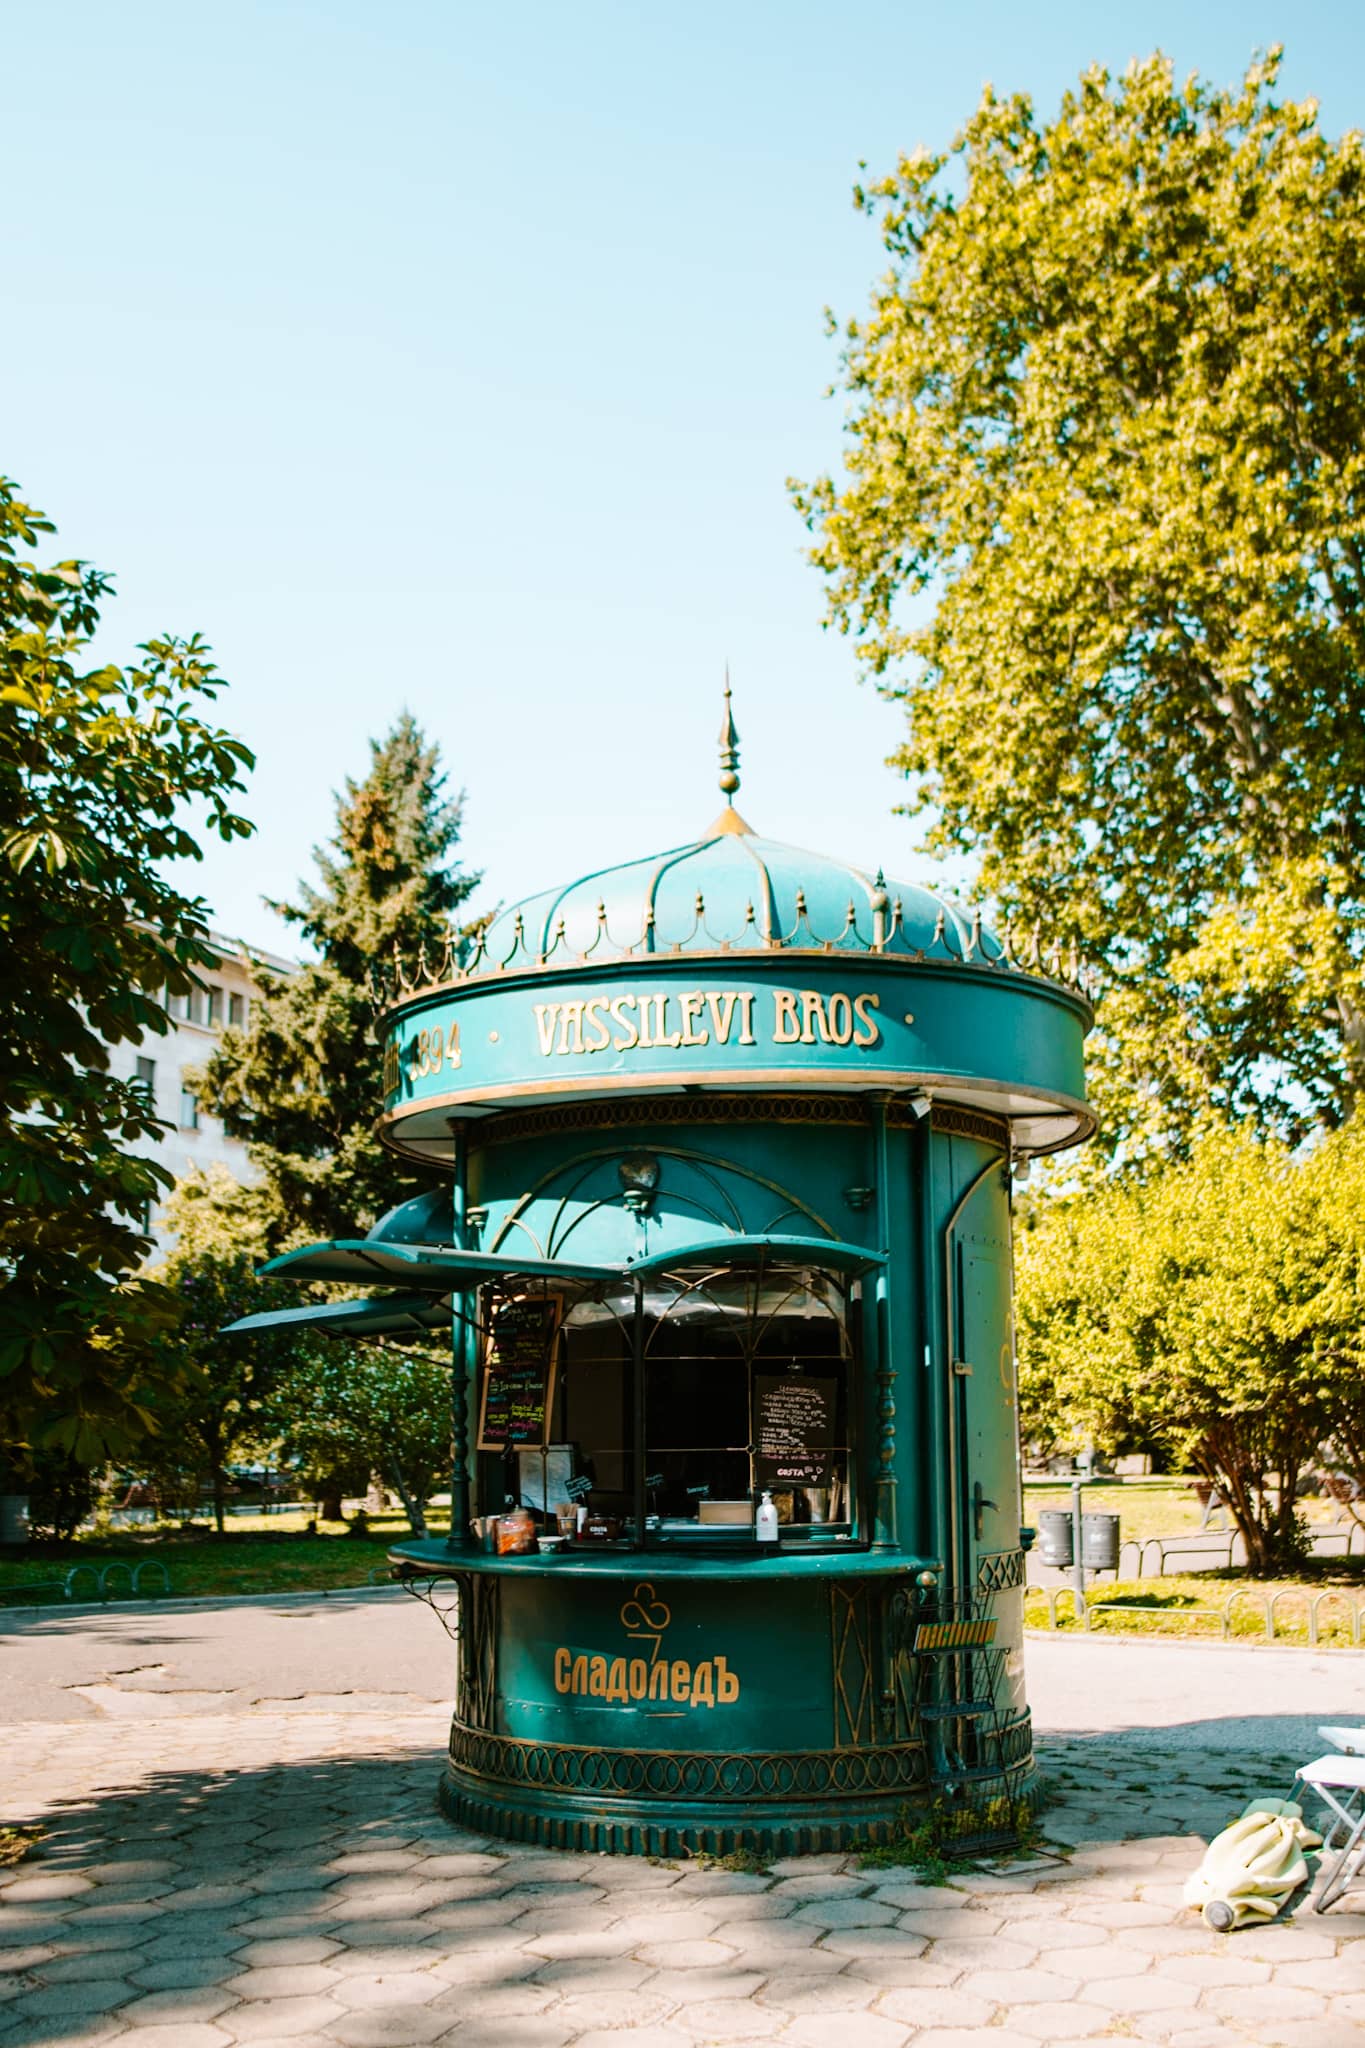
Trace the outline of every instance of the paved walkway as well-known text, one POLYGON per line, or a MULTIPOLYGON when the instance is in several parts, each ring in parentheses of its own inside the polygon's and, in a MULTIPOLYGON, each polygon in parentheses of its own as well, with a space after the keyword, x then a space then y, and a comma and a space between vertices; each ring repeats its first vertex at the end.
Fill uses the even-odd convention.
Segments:
MULTIPOLYGON (((116 2042, 119 2048, 225 2048, 235 2042, 303 2048, 616 2048, 781 2042, 802 2048, 1027 2048, 1086 2040, 1159 2043, 1187 2048, 1365 2048, 1365 1901, 1220 1939, 1180 1906, 1179 1887, 1209 1835, 1253 1792, 1281 1788, 1317 1717, 1365 1717, 1365 1656, 1031 1640, 1028 1655, 1054 1804, 1048 1830, 1073 1850, 924 1889, 902 1872, 858 1869, 856 1858, 802 1858, 760 1877, 660 1863, 532 1852, 454 1830, 432 1810, 447 1710, 427 1696, 426 1656, 448 1682, 451 1651, 429 1618, 385 1602, 324 1609, 286 1639, 321 1666, 330 1690, 311 1696, 277 1643, 266 1694, 235 1684, 231 1712, 203 1699, 204 1622, 170 1614, 7 1624, 0 1657, 32 1686, 72 1701, 0 1736, 0 1819, 44 1821, 43 1852, 0 1880, 0 2046, 116 2042), (408 1642, 411 1662, 384 1670, 384 1633, 408 1642), (349 1697, 332 1682, 349 1669, 366 1683, 349 1697)), ((261 1639, 260 1611, 233 1609, 237 1621, 212 1625, 213 1653, 261 1639)))

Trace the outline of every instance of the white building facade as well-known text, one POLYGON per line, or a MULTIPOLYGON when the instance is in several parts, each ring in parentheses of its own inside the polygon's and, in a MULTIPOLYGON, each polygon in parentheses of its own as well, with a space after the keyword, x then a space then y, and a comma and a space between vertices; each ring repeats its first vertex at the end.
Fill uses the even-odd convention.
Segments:
MULTIPOLYGON (((168 998, 171 1029, 166 1035, 146 1034, 140 1043, 126 1042, 110 1049, 110 1070, 120 1078, 137 1080, 146 1088, 156 1114, 167 1127, 158 1139, 145 1141, 135 1149, 153 1158, 179 1180, 192 1170, 221 1165, 243 1184, 255 1178, 242 1142, 226 1134, 220 1121, 199 1107, 187 1076, 207 1062, 225 1028, 246 1028, 261 993, 254 971, 260 965, 276 976, 296 973, 297 964, 214 932, 208 937, 217 957, 213 965, 197 969, 200 986, 189 995, 168 998)), ((158 1250, 168 1250, 173 1240, 154 1207, 150 1222, 158 1250)))

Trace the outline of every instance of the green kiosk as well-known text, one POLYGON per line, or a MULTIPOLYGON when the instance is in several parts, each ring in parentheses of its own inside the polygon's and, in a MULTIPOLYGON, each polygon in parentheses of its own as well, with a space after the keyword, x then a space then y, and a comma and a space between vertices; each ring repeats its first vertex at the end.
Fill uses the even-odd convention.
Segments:
POLYGON ((982 924, 932 893, 762 838, 736 812, 738 744, 726 691, 719 818, 698 841, 569 883, 502 912, 463 949, 403 985, 386 1013, 382 1142, 432 1170, 433 1190, 388 1215, 369 1237, 289 1252, 264 1270, 378 1290, 286 1313, 346 1336, 451 1336, 454 1463, 451 1537, 401 1543, 392 1555, 403 1574, 458 1585, 459 1676, 441 1803, 462 1824, 556 1847, 654 1853, 825 1850, 888 1833, 916 1804, 948 1799, 1007 1814, 1032 1772, 1021 1653, 1024 1573, 1011 1312, 1010 1180, 1030 1159, 1088 1136, 1081 1049, 1090 1014, 1084 995, 1036 959, 1028 972, 982 924))

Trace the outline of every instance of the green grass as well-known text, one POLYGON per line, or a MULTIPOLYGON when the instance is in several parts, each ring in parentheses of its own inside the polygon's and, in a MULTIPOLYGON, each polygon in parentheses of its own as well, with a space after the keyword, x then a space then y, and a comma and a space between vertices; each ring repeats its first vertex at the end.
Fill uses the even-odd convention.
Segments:
MULTIPOLYGON (((1092 1632, 1223 1640, 1223 1628, 1215 1613, 1232 1598, 1229 1634, 1234 1640, 1266 1642, 1266 1603, 1275 1598, 1277 1643, 1308 1645, 1310 1606, 1318 1600, 1318 1642, 1327 1647, 1349 1647, 1354 1640, 1347 1609, 1365 1609, 1365 1560, 1322 1559, 1296 1577, 1255 1582, 1236 1569, 1115 1583, 1093 1581, 1088 1592, 1091 1605, 1103 1602, 1108 1611, 1092 1614, 1092 1632)), ((1047 1601, 1040 1592, 1029 1592, 1026 1601, 1026 1626, 1047 1627, 1047 1601)), ((1076 1630, 1068 1588, 1057 1588, 1057 1619, 1063 1631, 1076 1630)))
MULTIPOLYGON (((1121 1539, 1141 1542, 1149 1537, 1168 1537, 1199 1532, 1203 1510, 1189 1480, 1161 1480, 1085 1485, 1082 1495, 1083 1512, 1118 1514, 1121 1519, 1121 1539)), ((1031 1480, 1025 1482, 1024 1521, 1036 1525, 1039 1513, 1045 1510, 1071 1511, 1072 1500, 1069 1484, 1031 1480)), ((1345 1510, 1330 1499, 1311 1497, 1298 1504, 1309 1523, 1329 1523, 1345 1518, 1345 1510)), ((1207 1533, 1216 1534, 1231 1533, 1222 1526, 1207 1533)))
MULTIPOLYGON (((107 1536, 82 1535, 67 1544, 46 1543, 0 1557, 0 1605, 61 1601, 61 1592, 27 1595, 22 1589, 60 1581, 73 1566, 136 1565, 152 1559, 166 1566, 172 1597, 318 1591, 363 1586, 385 1567, 389 1544, 409 1535, 402 1515, 374 1515, 367 1535, 351 1535, 344 1523, 322 1524, 315 1535, 304 1533, 305 1514, 232 1518, 223 1538, 200 1527, 186 1533, 174 1526, 119 1531, 107 1536)), ((159 1573, 144 1574, 141 1598, 159 1592, 159 1573)), ((74 1597, 83 1602, 96 1597, 88 1577, 84 1575, 74 1597)), ((118 1574, 113 1597, 129 1598, 128 1579, 118 1574)))

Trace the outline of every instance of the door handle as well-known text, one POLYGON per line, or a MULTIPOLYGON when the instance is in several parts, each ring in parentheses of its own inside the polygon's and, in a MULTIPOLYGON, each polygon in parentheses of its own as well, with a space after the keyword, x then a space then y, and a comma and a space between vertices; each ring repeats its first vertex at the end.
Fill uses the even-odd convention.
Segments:
POLYGON ((976 1540, 980 1540, 983 1534, 984 1522, 984 1513, 985 1509, 998 1510, 998 1504, 984 1496, 984 1490, 980 1481, 976 1481, 973 1487, 973 1499, 974 1533, 976 1540))

